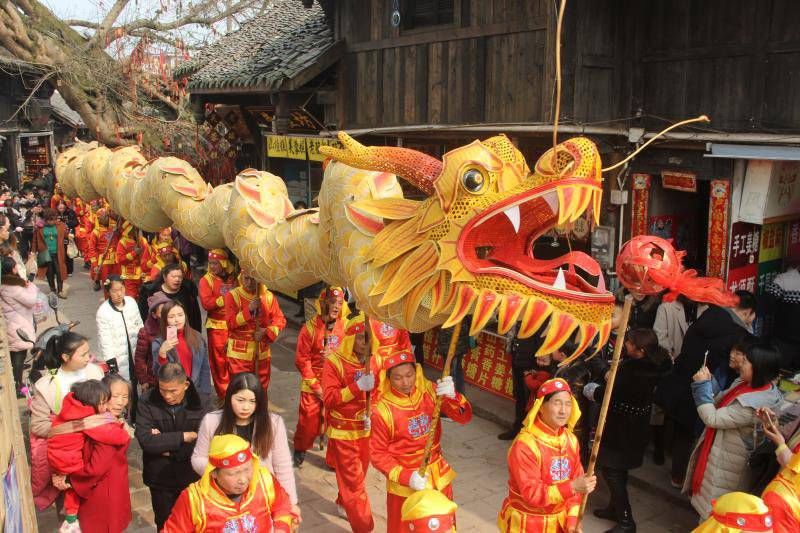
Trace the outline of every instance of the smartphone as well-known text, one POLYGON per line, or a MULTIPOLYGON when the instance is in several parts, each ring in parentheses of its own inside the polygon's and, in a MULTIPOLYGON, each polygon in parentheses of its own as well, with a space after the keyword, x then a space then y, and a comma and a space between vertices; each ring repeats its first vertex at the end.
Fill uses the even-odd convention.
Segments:
POLYGON ((177 340, 177 327, 175 326, 167 326, 166 331, 167 341, 172 341, 177 340))

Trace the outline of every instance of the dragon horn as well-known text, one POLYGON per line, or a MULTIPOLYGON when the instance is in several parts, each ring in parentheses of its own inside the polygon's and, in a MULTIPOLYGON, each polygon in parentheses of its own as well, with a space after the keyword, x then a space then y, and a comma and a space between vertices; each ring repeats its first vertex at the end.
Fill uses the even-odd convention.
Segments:
POLYGON ((344 148, 340 149, 329 146, 319 146, 319 152, 325 155, 350 166, 365 170, 393 173, 401 177, 428 195, 432 195, 434 191, 434 183, 441 172, 443 165, 441 161, 421 152, 405 148, 384 146, 368 147, 363 145, 344 132, 339 132, 338 137, 344 148))

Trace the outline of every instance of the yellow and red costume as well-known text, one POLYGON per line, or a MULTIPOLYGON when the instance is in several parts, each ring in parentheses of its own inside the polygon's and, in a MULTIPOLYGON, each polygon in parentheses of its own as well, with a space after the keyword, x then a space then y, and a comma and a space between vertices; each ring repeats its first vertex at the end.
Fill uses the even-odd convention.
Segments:
MULTIPOLYGON (((319 314, 307 322, 300 330, 297 340, 295 364, 301 375, 301 389, 299 403, 299 415, 293 443, 295 452, 304 452, 311 448, 315 440, 324 431, 323 406, 322 369, 327 354, 339 348, 344 335, 344 323, 340 316, 330 325, 326 324, 319 314)), ((332 287, 324 290, 319 299, 334 298, 343 301, 344 293, 340 287, 332 287)))
POLYGON ((119 264, 120 276, 124 282, 126 295, 131 297, 137 299, 142 282, 141 259, 140 257, 141 253, 137 245, 139 240, 136 230, 129 221, 126 220, 121 223, 121 233, 116 248, 115 254, 119 264))
POLYGON ((793 454, 788 464, 782 468, 774 479, 767 486, 762 495, 763 500, 770 510, 773 518, 773 528, 776 533, 794 533, 800 531, 800 442, 792 448, 793 454))
POLYGON ((537 399, 526 418, 522 429, 514 441, 508 453, 509 477, 509 495, 504 501, 498 519, 498 526, 501 532, 526 533, 559 533, 570 531, 576 527, 581 495, 573 490, 572 481, 584 474, 580 458, 579 443, 572 430, 581 415, 576 399, 572 395, 572 410, 567 426, 556 429, 549 427, 538 415, 546 395, 558 392, 571 392, 568 383, 560 377, 544 382, 537 392, 537 399))
POLYGON ((214 249, 208 252, 208 261, 218 261, 227 275, 226 280, 208 271, 200 280, 198 288, 200 303, 207 312, 207 319, 205 325, 207 333, 210 369, 216 391, 219 397, 223 397, 230 379, 227 366, 227 351, 228 331, 225 307, 225 296, 234 288, 234 283, 230 278, 233 268, 226 251, 221 249, 214 249))
POLYGON ((440 492, 432 489, 426 489, 416 492, 407 498, 402 507, 402 533, 455 533, 456 513, 457 505, 440 492))
POLYGON ((80 198, 76 198, 75 203, 75 209, 79 224, 75 230, 75 239, 76 245, 85 261, 90 261, 91 259, 88 249, 88 239, 94 227, 93 216, 87 204, 83 202, 80 198))
POLYGON ((147 275, 147 281, 152 281, 157 279, 164 267, 175 262, 179 264, 185 279, 191 279, 190 270, 184 261, 182 261, 179 253, 172 243, 172 241, 167 242, 160 242, 154 245, 153 256, 147 261, 153 263, 147 275))
POLYGON ((372 318, 369 321, 371 337, 372 351, 372 357, 377 359, 377 364, 379 367, 383 364, 383 360, 385 356, 395 351, 411 351, 411 346, 410 337, 407 330, 396 328, 388 324, 372 318))
POLYGON ((119 235, 114 224, 110 217, 107 226, 103 226, 100 222, 101 211, 99 211, 95 226, 90 237, 90 246, 93 251, 92 266, 92 279, 101 283, 101 286, 109 276, 119 274, 119 264, 116 257, 116 248, 118 243, 119 235))
POLYGON ((249 443, 237 435, 217 435, 211 440, 208 465, 200 480, 189 485, 180 495, 162 531, 164 533, 209 532, 291 532, 295 518, 291 513, 291 504, 287 494, 267 468, 260 465, 258 457, 252 454, 249 443), (249 461, 253 466, 253 474, 249 486, 236 502, 231 500, 220 488, 211 475, 214 470, 238 467, 249 461))
POLYGON ((365 332, 365 318, 362 314, 348 321, 340 348, 329 355, 324 362, 322 373, 323 400, 328 438, 328 459, 335 470, 339 493, 336 502, 344 508, 353 533, 368 533, 375 527, 365 486, 365 480, 369 462, 369 429, 366 419, 366 393, 358 388, 357 381, 368 371, 353 350, 356 335, 365 332))
MULTIPOLYGON (((275 340, 286 325, 286 320, 273 293, 262 286, 261 295, 251 294, 239 285, 224 296, 228 338, 226 355, 228 377, 241 372, 251 372, 257 374, 265 390, 268 389, 271 371, 271 361, 270 344, 275 340), (259 300, 257 316, 253 316, 250 311, 250 303, 259 300), (255 333, 258 328, 265 330, 260 342, 255 339, 255 333)), ((223 392, 227 390, 228 382, 223 381, 217 386, 222 388, 223 392)))
MULTIPOLYGON (((406 498, 415 492, 409 485, 412 474, 421 467, 425 447, 429 432, 434 429, 435 436, 428 467, 428 487, 438 490, 452 500, 452 481, 456 475, 441 453, 441 422, 431 429, 432 417, 437 399, 434 384, 424 377, 421 367, 415 363, 414 355, 408 350, 391 354, 384 359, 383 370, 387 372, 400 364, 413 363, 416 368, 416 383, 410 394, 404 394, 392 387, 389 378, 382 380, 379 393, 379 399, 372 409, 371 420, 370 457, 372 465, 387 477, 387 532, 394 533, 401 531, 401 510, 406 498)), ((441 412, 454 421, 463 424, 470 422, 472 415, 471 405, 463 395, 456 393, 454 399, 442 397, 441 412)))
POLYGON ((761 498, 742 492, 732 492, 723 495, 712 501, 712 511, 710 516, 696 528, 691 533, 739 533, 744 532, 748 533, 782 531, 774 527, 773 520, 770 510, 761 498))

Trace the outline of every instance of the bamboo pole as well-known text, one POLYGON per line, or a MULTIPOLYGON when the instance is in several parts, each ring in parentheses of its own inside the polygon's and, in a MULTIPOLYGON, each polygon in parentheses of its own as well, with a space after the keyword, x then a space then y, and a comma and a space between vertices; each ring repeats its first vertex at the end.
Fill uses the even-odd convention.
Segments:
MULTIPOLYGON (((617 336, 610 368, 606 382, 606 386, 601 407, 599 418, 586 475, 590 476, 594 475, 595 467, 601 443, 608 410, 615 381, 630 315, 632 303, 632 298, 629 294, 625 299, 621 318, 617 330, 617 336)), ((578 517, 578 525, 582 520, 588 499, 588 494, 585 494, 582 499, 578 517)))
MULTIPOLYGON (((425 448, 422 462, 418 471, 419 475, 425 476, 434 443, 437 426, 440 418, 442 403, 441 397, 437 397, 433 413, 429 432, 425 448)), ((442 378, 449 376, 458 340, 462 326, 462 321, 458 321, 452 328, 452 336, 449 344, 448 351, 443 368, 442 374, 442 378)))

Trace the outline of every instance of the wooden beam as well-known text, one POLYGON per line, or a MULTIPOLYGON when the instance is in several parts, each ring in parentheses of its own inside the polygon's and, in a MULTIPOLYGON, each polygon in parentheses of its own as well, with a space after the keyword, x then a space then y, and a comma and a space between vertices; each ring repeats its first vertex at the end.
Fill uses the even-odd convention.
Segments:
POLYGON ((449 31, 438 28, 434 31, 428 31, 406 35, 401 35, 400 37, 352 44, 348 44, 347 52, 360 52, 439 42, 443 42, 506 34, 544 30, 548 27, 545 22, 540 20, 531 20, 508 23, 502 23, 453 29, 449 31))

